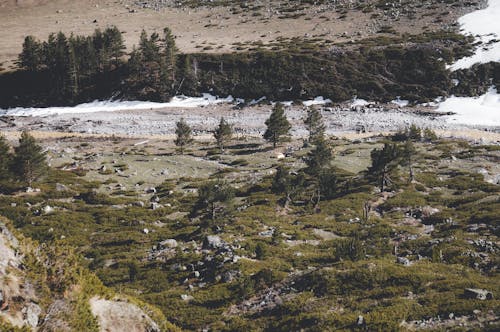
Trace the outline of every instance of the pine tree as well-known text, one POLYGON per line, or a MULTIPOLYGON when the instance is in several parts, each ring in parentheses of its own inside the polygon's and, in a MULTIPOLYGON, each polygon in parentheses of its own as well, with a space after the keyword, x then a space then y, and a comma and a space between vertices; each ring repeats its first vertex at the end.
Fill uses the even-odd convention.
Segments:
POLYGON ((167 26, 164 31, 163 44, 163 56, 164 60, 162 62, 164 66, 163 70, 164 74, 162 75, 166 85, 169 93, 171 94, 175 93, 173 92, 176 78, 177 54, 178 50, 175 44, 174 36, 173 36, 171 31, 167 26))
POLYGON ((217 179, 219 180, 209 182, 204 184, 198 190, 198 201, 196 205, 196 209, 206 209, 212 221, 216 220, 218 214, 220 214, 228 210, 234 197, 234 189, 221 179, 217 179))
POLYGON ((19 145, 15 149, 15 154, 12 165, 13 167, 13 172, 18 176, 20 180, 26 182, 30 187, 31 183, 47 173, 48 168, 46 160, 46 153, 42 151, 42 147, 36 143, 35 138, 26 131, 23 132, 19 141, 19 145))
POLYGON ((314 177, 318 177, 323 169, 329 165, 332 159, 332 152, 327 142, 322 135, 316 139, 315 146, 308 154, 305 161, 307 166, 305 170, 306 173, 314 177))
POLYGON ((391 172, 397 167, 400 161, 401 155, 401 150, 397 143, 385 143, 383 149, 379 150, 375 148, 371 153, 371 157, 372 165, 369 167, 368 172, 369 176, 373 177, 379 184, 380 191, 383 192, 386 187, 391 181, 389 176, 391 172))
POLYGON ((192 131, 190 126, 185 122, 184 118, 181 118, 176 124, 176 128, 175 132, 176 134, 176 138, 174 142, 176 146, 179 146, 181 154, 183 154, 185 145, 186 145, 192 142, 192 138, 191 135, 192 131))
POLYGON ((224 146, 227 141, 231 139, 232 135, 232 126, 222 117, 221 116, 220 122, 218 126, 215 130, 213 134, 217 142, 217 144, 221 152, 225 151, 224 150, 224 146))
POLYGON ((264 134, 264 139, 273 143, 273 147, 276 148, 277 143, 281 140, 282 136, 287 135, 291 129, 291 125, 287 119, 284 111, 284 107, 281 103, 277 103, 274 107, 272 112, 269 118, 265 122, 267 129, 264 134))
POLYGON ((305 179, 301 173, 295 175, 290 172, 289 169, 281 165, 277 169, 276 173, 273 179, 271 187, 272 192, 276 194, 285 194, 283 207, 287 208, 289 204, 292 200, 295 195, 300 191, 304 184, 305 179))
POLYGON ((24 41, 21 54, 19 56, 17 64, 22 68, 27 70, 33 72, 37 71, 42 63, 42 47, 41 43, 36 40, 34 36, 27 36, 24 41))
POLYGON ((323 138, 325 131, 325 125, 320 111, 313 107, 310 107, 308 110, 306 119, 304 121, 306 128, 309 132, 309 143, 315 144, 316 140, 323 138))
POLYGON ((109 58, 114 60, 115 67, 120 64, 120 58, 125 55, 125 51, 126 47, 125 47, 122 34, 116 26, 108 27, 104 32, 104 39, 107 51, 109 58))
POLYGON ((332 159, 332 152, 326 141, 323 136, 319 136, 321 137, 316 138, 315 147, 308 154, 305 161, 307 166, 305 172, 311 176, 314 189, 314 193, 312 196, 311 201, 315 201, 315 208, 318 208, 321 200, 323 187, 322 181, 329 181, 332 179, 330 177, 326 177, 324 172, 325 168, 329 167, 332 159))
POLYGON ((417 155, 417 151, 412 141, 408 139, 401 149, 401 153, 402 165, 407 166, 408 168, 409 173, 408 182, 410 183, 414 181, 414 171, 413 167, 417 155))
POLYGON ((10 147, 7 141, 4 136, 0 135, 0 180, 5 180, 10 179, 11 174, 10 170, 12 159, 12 155, 10 152, 10 147))

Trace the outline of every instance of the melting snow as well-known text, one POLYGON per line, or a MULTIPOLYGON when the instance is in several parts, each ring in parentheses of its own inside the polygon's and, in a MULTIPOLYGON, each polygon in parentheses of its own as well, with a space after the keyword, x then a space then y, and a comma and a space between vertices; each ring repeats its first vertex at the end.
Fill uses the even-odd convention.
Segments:
POLYGON ((488 0, 488 7, 484 9, 472 12, 460 18, 458 21, 461 25, 461 29, 464 34, 470 34, 476 36, 476 40, 483 43, 476 51, 474 55, 460 59, 449 67, 452 71, 469 68, 478 63, 496 62, 500 60, 500 0, 488 0))
POLYGON ((203 94, 203 97, 191 97, 179 96, 173 97, 171 101, 166 103, 162 103, 135 101, 96 101, 89 103, 82 104, 72 107, 59 107, 37 108, 15 108, 4 110, 0 109, 0 116, 4 115, 19 116, 48 116, 56 114, 69 114, 84 113, 105 112, 148 109, 171 108, 191 108, 216 104, 225 103, 232 103, 235 99, 229 95, 227 98, 218 98, 209 94, 203 94))
POLYGON ((452 112, 456 114, 447 117, 447 121, 451 123, 473 125, 500 126, 500 94, 497 93, 496 89, 492 87, 486 94, 478 97, 451 97, 440 104, 437 111, 442 112, 452 112))
POLYGON ((322 105, 333 102, 329 99, 325 99, 324 97, 320 96, 312 100, 306 101, 303 102, 303 105, 307 107, 314 105, 322 105))

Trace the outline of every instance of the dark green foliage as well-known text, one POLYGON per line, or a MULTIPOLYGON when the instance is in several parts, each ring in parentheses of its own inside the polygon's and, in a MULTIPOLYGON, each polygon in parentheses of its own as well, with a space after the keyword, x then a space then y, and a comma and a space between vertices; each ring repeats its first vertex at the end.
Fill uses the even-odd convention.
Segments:
MULTIPOLYGON (((97 99, 107 99, 118 96, 123 99, 135 99, 159 101, 167 100, 174 94, 198 95, 209 90, 218 95, 231 95, 247 99, 255 99, 264 96, 271 100, 285 100, 304 99, 322 95, 336 101, 344 101, 355 95, 365 99, 388 101, 400 96, 405 99, 424 101, 448 95, 452 85, 442 57, 449 61, 468 43, 452 34, 444 33, 437 36, 423 35, 408 37, 415 46, 401 47, 401 40, 395 40, 387 45, 370 49, 362 46, 333 54, 322 50, 314 49, 306 50, 291 46, 287 50, 271 51, 258 51, 229 54, 185 54, 177 57, 171 33, 167 28, 162 39, 158 34, 142 35, 139 47, 134 50, 127 65, 120 64, 121 36, 116 28, 109 28, 103 32, 97 31, 90 37, 80 36, 65 38, 61 35, 51 35, 47 42, 42 43, 42 62, 34 72, 14 72, 0 75, 0 89, 5 92, 0 98, 0 107, 70 104, 97 99), (69 65, 70 49, 68 43, 72 45, 75 53, 76 66, 69 65), (440 40, 444 46, 438 47, 427 45, 435 39, 440 40), (78 90, 74 89, 74 77, 78 77, 78 90)), ((26 55, 36 53, 38 41, 30 40, 26 47, 26 55)), ((484 71, 485 83, 493 76, 495 83, 498 70, 484 71)), ((474 73, 481 70, 475 67, 474 73)))
POLYGON ((385 143, 383 149, 379 150, 375 148, 371 153, 371 158, 372 164, 368 170, 368 176, 375 180, 379 185, 380 191, 384 191, 384 190, 388 184, 392 183, 392 180, 390 178, 390 173, 399 165, 401 156, 401 150, 398 144, 394 143, 385 143))
POLYGON ((18 58, 18 63, 19 67, 31 72, 36 72, 39 68, 43 61, 42 44, 38 41, 32 36, 27 36, 24 40, 23 46, 22 47, 22 51, 18 58))
POLYGON ((225 117, 221 117, 220 122, 217 128, 215 129, 213 134, 219 148, 222 153, 224 149, 224 145, 231 139, 232 135, 232 126, 223 118, 225 117))
POLYGON ((284 111, 284 107, 281 103, 277 103, 274 107, 270 116, 265 123, 267 128, 263 136, 265 140, 272 142, 274 147, 276 147, 277 143, 281 141, 284 136, 288 135, 291 125, 287 119, 284 111))
POLYGON ((3 135, 0 135, 0 180, 7 180, 12 177, 11 176, 11 171, 10 173, 12 158, 13 157, 10 151, 10 147, 7 142, 7 141, 3 135))
POLYGON ((180 150, 181 154, 183 154, 185 146, 191 143, 192 139, 191 135, 192 131, 191 128, 184 119, 185 118, 181 118, 176 124, 176 131, 175 129, 176 138, 174 142, 176 146, 178 146, 180 150))
POLYGON ((47 174, 48 168, 46 160, 46 155, 41 146, 37 144, 33 136, 24 130, 19 141, 19 146, 15 147, 15 155, 12 162, 13 172, 18 176, 21 181, 25 182, 31 187, 32 182, 47 174))
POLYGON ((303 188, 305 181, 305 179, 302 173, 294 174, 290 173, 290 170, 283 166, 279 166, 273 179, 271 187, 272 192, 278 194, 285 194, 283 207, 287 207, 292 200, 303 188))
POLYGON ((322 136, 315 139, 315 145, 313 149, 309 152, 305 160, 307 167, 305 170, 306 173, 314 177, 318 177, 322 170, 329 165, 332 160, 332 152, 330 147, 327 141, 322 136))
POLYGON ((325 125, 321 114, 319 110, 311 106, 308 110, 306 119, 304 121, 306 128, 309 132, 309 140, 313 145, 318 140, 323 139, 325 132, 325 125))
POLYGON ((229 211, 236 191, 224 181, 219 179, 215 181, 211 181, 202 185, 198 190, 198 199, 195 207, 196 211, 204 210, 212 221, 215 221, 218 217, 223 215, 229 211))

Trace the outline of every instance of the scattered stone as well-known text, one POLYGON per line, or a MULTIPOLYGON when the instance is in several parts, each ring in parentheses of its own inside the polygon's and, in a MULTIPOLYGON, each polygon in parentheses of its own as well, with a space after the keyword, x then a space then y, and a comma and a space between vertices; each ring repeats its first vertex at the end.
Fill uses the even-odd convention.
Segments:
POLYGON ((190 295, 184 294, 182 294, 181 297, 182 300, 185 301, 190 301, 194 299, 194 297, 190 295))
POLYGON ((29 326, 33 327, 37 327, 39 322, 39 317, 42 312, 41 308, 36 304, 34 303, 29 303, 26 307, 22 309, 22 313, 24 314, 25 320, 29 326))
POLYGON ((62 184, 58 183, 56 183, 56 188, 55 186, 56 191, 60 191, 58 192, 64 191, 68 191, 68 187, 62 184))
POLYGON ((397 257, 397 263, 401 264, 405 266, 411 266, 412 264, 412 263, 408 258, 404 257, 397 257))
POLYGON ((176 248, 178 245, 177 241, 174 239, 168 239, 159 243, 160 247, 165 248, 176 248))
POLYGON ((223 244, 223 242, 219 236, 215 235, 211 235, 207 236, 204 242, 204 247, 207 248, 212 249, 216 249, 222 246, 223 244))
POLYGON ((480 289, 466 288, 464 291, 464 296, 467 298, 471 299, 488 300, 492 300, 493 296, 492 292, 489 291, 484 289, 480 289))

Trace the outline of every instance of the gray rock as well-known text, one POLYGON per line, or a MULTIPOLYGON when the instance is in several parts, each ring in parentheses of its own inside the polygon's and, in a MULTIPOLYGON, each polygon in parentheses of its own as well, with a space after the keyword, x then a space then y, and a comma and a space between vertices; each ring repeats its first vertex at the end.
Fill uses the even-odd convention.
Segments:
POLYGON ((168 239, 163 241, 162 241, 159 243, 161 247, 166 248, 176 248, 178 245, 177 241, 174 239, 168 239))
POLYGON ((42 312, 41 308, 36 304, 34 303, 29 303, 24 309, 23 307, 23 312, 25 315, 25 319, 28 325, 32 327, 37 327, 39 322, 39 317, 42 312))
POLYGON ((68 190, 67 186, 64 185, 59 183, 56 183, 56 191, 68 191, 68 190))
POLYGON ((215 249, 221 247, 223 244, 223 242, 219 236, 215 235, 210 235, 206 237, 204 245, 206 248, 215 249))
POLYGON ((464 291, 464 296, 467 298, 471 299, 488 300, 492 300, 493 298, 493 293, 489 291, 484 289, 480 289, 466 288, 464 291))
POLYGON ((397 261, 398 263, 403 265, 406 266, 411 266, 412 264, 410 260, 408 258, 404 257, 397 257, 397 261))

